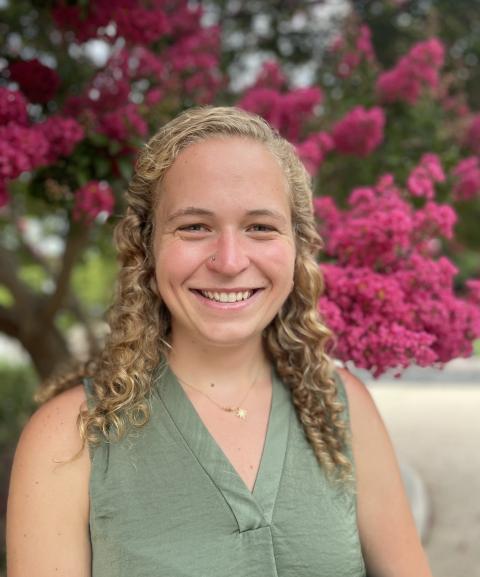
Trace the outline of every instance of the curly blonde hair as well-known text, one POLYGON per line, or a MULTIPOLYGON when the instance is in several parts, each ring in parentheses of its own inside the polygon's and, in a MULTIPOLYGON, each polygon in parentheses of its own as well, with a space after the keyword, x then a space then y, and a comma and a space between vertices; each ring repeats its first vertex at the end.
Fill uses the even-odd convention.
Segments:
MULTIPOLYGON (((295 409, 319 463, 329 476, 345 481, 352 481, 352 465, 349 453, 348 427, 342 416, 344 405, 338 398, 332 362, 326 351, 332 339, 332 334, 322 321, 317 309, 319 297, 323 291, 323 279, 315 257, 322 246, 313 215, 311 180, 293 147, 260 117, 234 107, 207 107, 188 109, 162 127, 141 150, 126 196, 128 206, 124 217, 115 229, 115 240, 118 251, 120 266, 116 295, 107 316, 110 332, 101 356, 84 367, 83 375, 92 376, 95 406, 80 413, 78 423, 82 441, 94 446, 104 438, 117 441, 125 435, 129 426, 143 426, 150 416, 148 399, 155 370, 167 356, 169 345, 170 314, 157 291, 153 251, 154 211, 159 195, 159 185, 181 151, 192 144, 213 136, 240 137, 263 143, 280 163, 287 181, 296 248, 293 290, 274 319, 264 331, 264 341, 267 353, 278 374, 290 388, 295 409)), ((72 374, 54 382, 42 394, 43 400, 79 382, 79 373, 72 374)))

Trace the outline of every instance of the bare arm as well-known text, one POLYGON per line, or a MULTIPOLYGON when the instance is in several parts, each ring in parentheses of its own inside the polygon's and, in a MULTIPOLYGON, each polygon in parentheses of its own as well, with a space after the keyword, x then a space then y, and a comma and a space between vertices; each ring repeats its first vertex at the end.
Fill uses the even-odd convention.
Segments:
POLYGON ((79 386, 61 394, 48 402, 33 415, 22 432, 16 451, 11 476, 7 510, 7 568, 9 577, 50 577, 54 575, 60 577, 91 577, 91 555, 88 528, 89 505, 88 488, 90 461, 87 447, 82 451, 81 456, 69 463, 59 463, 69 459, 79 451, 81 444, 76 422, 80 406, 86 400, 83 388, 79 386))
POLYGON ((384 424, 371 396, 364 384, 343 368, 340 372, 345 383, 350 406, 353 452, 356 465, 358 512, 358 521, 361 542, 369 577, 432 577, 430 569, 418 535, 393 448, 384 424))

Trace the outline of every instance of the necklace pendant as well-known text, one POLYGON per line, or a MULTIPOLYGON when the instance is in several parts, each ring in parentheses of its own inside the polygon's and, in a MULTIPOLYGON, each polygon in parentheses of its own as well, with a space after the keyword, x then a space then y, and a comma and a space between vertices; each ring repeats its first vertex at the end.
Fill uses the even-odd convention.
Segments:
POLYGON ((243 420, 246 420, 247 414, 247 410, 239 407, 235 409, 235 415, 239 418, 243 420))

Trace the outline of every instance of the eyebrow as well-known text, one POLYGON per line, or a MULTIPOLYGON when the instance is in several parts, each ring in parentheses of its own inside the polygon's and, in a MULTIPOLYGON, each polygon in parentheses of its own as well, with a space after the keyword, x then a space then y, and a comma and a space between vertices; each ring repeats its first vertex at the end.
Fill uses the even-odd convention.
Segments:
MULTIPOLYGON (((215 213, 209 210, 198 207, 192 206, 180 209, 174 212, 168 217, 167 222, 173 221, 184 216, 208 216, 210 217, 215 216, 215 213)), ((270 217, 285 223, 285 218, 281 213, 270 209, 254 209, 246 212, 246 216, 254 216, 259 217, 263 216, 270 217)))
POLYGON ((184 216, 188 216, 192 215, 197 216, 213 216, 214 214, 213 212, 208 210, 196 207, 191 206, 184 208, 180 209, 174 212, 167 218, 167 222, 170 222, 184 216))

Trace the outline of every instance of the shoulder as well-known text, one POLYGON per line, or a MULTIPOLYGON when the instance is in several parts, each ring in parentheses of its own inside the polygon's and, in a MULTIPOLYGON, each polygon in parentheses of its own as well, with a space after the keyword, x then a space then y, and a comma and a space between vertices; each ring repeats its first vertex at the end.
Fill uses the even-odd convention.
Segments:
POLYGON ((345 369, 337 369, 344 384, 349 407, 353 457, 355 464, 357 495, 357 513, 359 530, 362 547, 369 572, 376 575, 392 575, 392 567, 396 568, 396 575, 400 576, 415 575, 431 577, 427 562, 421 546, 402 479, 394 448, 382 418, 368 389, 364 383, 345 369))
POLYGON ((82 384, 66 391, 51 399, 39 408, 30 418, 23 430, 17 445, 12 472, 12 487, 19 486, 28 486, 34 479, 50 479, 49 483, 57 484, 57 490, 63 481, 68 482, 72 477, 76 477, 79 483, 84 476, 83 482, 89 473, 89 464, 88 446, 83 446, 78 427, 77 420, 81 410, 86 408, 86 396, 82 384))
POLYGON ((345 388, 348 398, 349 404, 374 402, 373 401, 370 394, 365 384, 357 377, 345 368, 337 367, 336 371, 340 376, 345 388))
POLYGON ((27 452, 30 446, 41 448, 44 455, 47 451, 57 460, 70 459, 82 446, 77 424, 77 419, 81 410, 86 408, 86 395, 83 385, 78 385, 62 393, 51 399, 39 408, 31 417, 24 428, 17 447, 17 452, 27 452))
POLYGON ((360 433, 359 429, 372 424, 372 419, 379 420, 380 416, 374 401, 365 383, 345 368, 337 368, 336 370, 343 384, 348 405, 348 409, 350 416, 352 431, 353 433, 355 428, 360 433))
POLYGON ((84 509, 87 503, 82 492, 88 485, 90 469, 90 460, 87 446, 83 447, 77 424, 77 419, 81 409, 86 407, 86 399, 83 387, 79 385, 52 398, 38 409, 31 417, 25 426, 19 439, 16 450, 12 469, 9 499, 15 502, 25 494, 34 499, 37 493, 39 498, 54 492, 61 501, 61 494, 73 496, 71 491, 78 489, 79 502, 84 509))
POLYGON ((86 398, 82 386, 77 386, 58 395, 40 407, 32 416, 25 426, 18 443, 11 472, 7 511, 7 556, 9 572, 13 575, 38 574, 51 574, 60 568, 70 575, 87 575, 86 571, 79 569, 88 567, 89 551, 88 536, 90 459, 87 447, 83 447, 77 424, 77 418, 81 409, 86 406, 86 398))
POLYGON ((357 471, 357 481, 361 489, 362 475, 370 476, 370 472, 374 469, 378 461, 387 457, 393 461, 393 449, 386 429, 380 414, 367 387, 361 380, 344 368, 337 369, 343 383, 348 403, 352 436, 352 449, 357 471))

